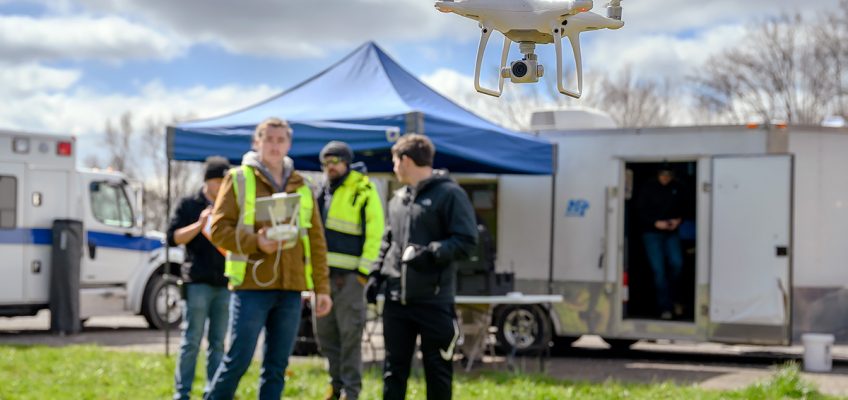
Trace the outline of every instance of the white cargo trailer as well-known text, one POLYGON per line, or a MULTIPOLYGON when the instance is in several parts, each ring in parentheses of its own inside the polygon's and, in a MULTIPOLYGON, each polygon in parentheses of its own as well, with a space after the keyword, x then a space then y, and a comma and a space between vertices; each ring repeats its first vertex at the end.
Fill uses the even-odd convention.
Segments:
POLYGON ((787 345, 807 332, 833 333, 840 343, 848 339, 848 181, 848 128, 753 126, 676 127, 649 129, 594 129, 539 132, 557 145, 556 176, 459 176, 479 211, 497 237, 497 271, 515 273, 517 291, 562 294, 566 302, 550 307, 509 308, 496 313, 495 323, 531 336, 520 341, 527 344, 541 339, 545 328, 552 329, 563 344, 585 334, 598 334, 615 346, 627 346, 637 339, 665 339, 787 345), (655 304, 652 274, 645 257, 633 201, 645 183, 654 178, 659 165, 673 168, 687 201, 681 235, 685 266, 676 288, 683 313, 672 320, 661 320, 655 304))

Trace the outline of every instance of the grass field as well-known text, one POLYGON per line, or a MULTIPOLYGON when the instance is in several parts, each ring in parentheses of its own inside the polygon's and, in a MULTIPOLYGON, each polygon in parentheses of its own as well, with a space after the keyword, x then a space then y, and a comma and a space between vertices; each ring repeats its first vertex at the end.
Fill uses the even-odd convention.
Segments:
MULTIPOLYGON (((171 397, 173 384, 174 356, 168 359, 161 355, 112 351, 92 346, 72 346, 60 348, 33 346, 0 346, 0 399, 166 399, 171 397)), ((477 375, 455 374, 454 400, 509 399, 775 399, 791 398, 824 399, 830 398, 819 394, 813 386, 801 380, 797 365, 788 365, 779 369, 769 380, 738 391, 726 392, 711 391, 689 386, 680 386, 669 383, 645 384, 625 384, 612 381, 601 384, 561 381, 538 375, 517 375, 504 372, 487 372, 477 375)), ((305 362, 298 362, 290 367, 285 397, 295 399, 320 399, 325 392, 327 383, 322 360, 315 359, 305 362)), ((255 399, 259 366, 255 363, 243 379, 237 395, 238 399, 255 399)), ((365 377, 362 399, 379 399, 382 387, 379 371, 369 370, 365 377)), ((411 380, 407 399, 425 399, 423 379, 419 376, 411 380)), ((198 375, 193 392, 194 398, 200 398, 203 384, 202 377, 198 375)))

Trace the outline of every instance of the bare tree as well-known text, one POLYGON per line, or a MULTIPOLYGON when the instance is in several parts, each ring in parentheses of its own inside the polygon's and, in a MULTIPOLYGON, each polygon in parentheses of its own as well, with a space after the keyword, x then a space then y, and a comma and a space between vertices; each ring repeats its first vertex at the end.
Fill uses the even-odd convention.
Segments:
POLYGON ((136 177, 134 154, 132 150, 133 144, 132 112, 128 111, 120 116, 117 129, 113 124, 111 120, 107 120, 105 127, 105 139, 106 149, 109 155, 108 167, 110 167, 125 174, 130 177, 136 177))
POLYGON ((510 128, 518 130, 529 130, 531 115, 534 111, 571 108, 580 106, 594 108, 607 112, 620 127, 635 127, 662 126, 671 124, 670 106, 672 94, 670 82, 654 80, 638 77, 630 66, 626 66, 613 78, 603 74, 584 74, 584 95, 579 101, 562 95, 558 92, 554 75, 546 76, 545 81, 538 85, 512 85, 501 98, 495 99, 475 93, 467 94, 460 102, 483 116, 510 128))
MULTIPOLYGON (((141 130, 137 131, 134 127, 132 113, 126 112, 120 116, 117 129, 108 119, 105 126, 105 157, 108 161, 107 165, 102 165, 99 158, 94 155, 89 156, 84 163, 88 168, 109 168, 119 171, 134 180, 141 182, 143 186, 143 196, 145 224, 147 228, 162 230, 166 227, 169 217, 166 209, 168 161, 166 151, 166 122, 150 118, 145 121, 141 130)), ((171 175, 171 200, 172 208, 180 198, 199 190, 202 180, 200 163, 172 162, 171 175)))
MULTIPOLYGON (((168 162, 166 151, 166 135, 167 123, 160 120, 148 119, 145 123, 145 128, 142 133, 140 146, 148 164, 149 172, 145 181, 144 195, 145 215, 146 224, 150 227, 162 230, 166 227, 169 217, 166 210, 168 162)), ((171 161, 171 199, 172 211, 180 198, 184 197, 197 191, 202 183, 201 167, 199 163, 195 163, 171 161)))
POLYGON ((839 12, 823 14, 820 18, 820 23, 813 24, 812 35, 814 41, 819 49, 817 56, 821 57, 825 78, 831 78, 830 84, 834 89, 833 114, 848 118, 848 0, 840 0, 839 12))
POLYGON ((840 0, 841 14, 822 15, 807 23, 799 14, 785 15, 759 23, 734 47, 711 59, 691 79, 694 83, 694 95, 701 114, 698 122, 744 123, 754 116, 763 121, 778 119, 797 124, 819 124, 826 115, 834 113, 845 114, 846 45, 846 16, 848 12, 848 0, 840 0))
POLYGON ((582 102, 591 107, 600 109, 608 113, 615 121, 619 127, 639 127, 666 126, 671 124, 670 106, 672 94, 670 81, 664 80, 656 80, 640 78, 634 74, 632 66, 626 65, 615 77, 603 76, 593 88, 591 94, 582 102))

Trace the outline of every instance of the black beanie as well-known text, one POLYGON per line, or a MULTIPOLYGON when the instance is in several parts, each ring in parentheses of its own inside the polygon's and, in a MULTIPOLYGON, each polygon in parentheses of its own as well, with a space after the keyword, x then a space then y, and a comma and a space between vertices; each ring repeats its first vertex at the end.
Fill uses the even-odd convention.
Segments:
POLYGON ((225 176, 227 172, 230 168, 230 164, 226 158, 219 156, 209 156, 205 161, 205 166, 204 181, 212 179, 221 178, 225 176))
POLYGON ((339 141, 331 141, 324 146, 319 155, 320 160, 323 161, 326 157, 333 156, 339 157, 344 163, 349 165, 353 159, 353 153, 350 147, 346 143, 339 141))

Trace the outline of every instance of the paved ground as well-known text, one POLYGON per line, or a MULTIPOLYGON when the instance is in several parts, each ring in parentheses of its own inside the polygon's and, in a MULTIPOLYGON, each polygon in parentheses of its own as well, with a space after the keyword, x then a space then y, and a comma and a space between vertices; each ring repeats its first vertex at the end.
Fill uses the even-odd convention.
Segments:
MULTIPOLYGON (((546 362, 546 373, 563 379, 598 382, 614 379, 618 381, 643 383, 669 381, 685 385, 689 384, 711 389, 730 389, 741 388, 768 377, 776 366, 788 360, 800 360, 803 352, 802 346, 784 347, 736 346, 707 343, 659 343, 639 342, 630 351, 618 352, 610 351, 599 337, 587 336, 575 343, 573 348, 557 354, 546 362)), ((83 334, 64 337, 50 334, 48 314, 44 312, 37 316, 11 319, 0 318, 0 345, 43 345, 58 346, 72 344, 95 344, 123 351, 165 352, 165 332, 149 330, 143 318, 134 316, 123 317, 93 318, 87 322, 83 334)), ((804 373, 804 378, 815 383, 822 392, 848 397, 848 346, 835 346, 833 350, 834 368, 830 373, 804 373)), ((520 358, 515 363, 519 368, 529 372, 539 371, 538 359, 520 358)), ((473 370, 506 368, 503 358, 487 359, 473 370)), ((375 340, 376 352, 372 355, 371 348, 364 347, 365 358, 382 357, 379 340, 375 340)), ((170 354, 175 354, 178 346, 178 333, 173 331, 170 338, 170 354)))

